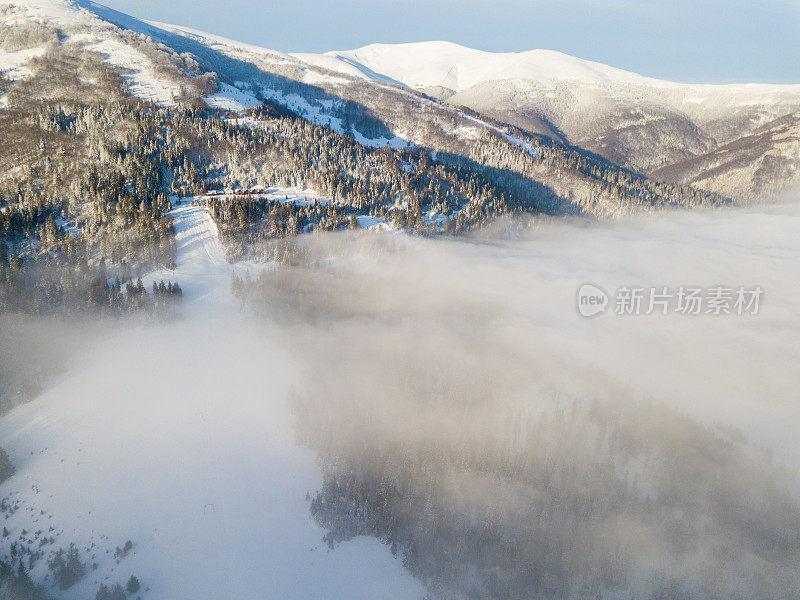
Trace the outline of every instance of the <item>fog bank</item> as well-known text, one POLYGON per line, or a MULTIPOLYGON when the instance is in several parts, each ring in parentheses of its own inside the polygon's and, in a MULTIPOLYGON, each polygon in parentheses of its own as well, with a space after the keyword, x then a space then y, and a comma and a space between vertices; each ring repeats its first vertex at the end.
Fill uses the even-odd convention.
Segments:
MULTIPOLYGON (((1 555, 42 510, 55 526, 56 547, 77 543, 88 561, 130 538, 137 552, 123 561, 105 560, 65 597, 86 597, 105 576, 115 582, 135 573, 160 597, 421 597, 423 584, 438 598, 787 598, 800 594, 800 524, 797 426, 800 422, 800 311, 800 205, 792 201, 771 206, 708 212, 664 214, 609 224, 542 222, 509 240, 507 223, 479 239, 435 240, 373 232, 307 236, 285 244, 283 265, 226 265, 206 218, 193 208, 185 232, 178 222, 178 268, 173 275, 185 290, 180 320, 107 325, 88 336, 85 324, 59 322, 55 345, 47 345, 48 326, 17 319, 14 326, 29 343, 15 348, 10 328, 0 338, 9 365, 37 365, 52 354, 63 366, 61 376, 40 378, 44 393, 0 420, 0 447, 6 448, 18 472, 0 486, 0 495, 21 507, 5 520, 12 536, 0 542, 1 555), (763 287, 757 315, 614 315, 614 291, 621 287, 763 287), (589 281, 612 294, 608 311, 588 320, 578 313, 576 292, 589 281)), ((44 559, 31 572, 40 579, 49 572, 44 559)))
POLYGON ((301 441, 317 450, 326 479, 311 508, 332 545, 362 533, 383 539, 440 597, 602 597, 781 598, 800 589, 796 463, 800 453, 795 431, 800 419, 798 276, 800 210, 795 202, 775 206, 702 213, 678 213, 605 225, 543 223, 516 240, 433 241, 373 235, 316 237, 302 246, 314 264, 267 271, 241 295, 252 312, 307 366, 293 401, 301 441), (577 313, 576 292, 587 281, 612 291, 620 287, 761 287, 764 291, 758 314, 617 316, 612 309, 588 321, 577 313))

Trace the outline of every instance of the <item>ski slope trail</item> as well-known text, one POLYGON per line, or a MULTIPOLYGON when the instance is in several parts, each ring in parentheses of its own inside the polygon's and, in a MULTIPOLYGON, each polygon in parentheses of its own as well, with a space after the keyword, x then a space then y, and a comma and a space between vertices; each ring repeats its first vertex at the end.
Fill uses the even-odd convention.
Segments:
POLYGON ((233 265, 227 262, 225 250, 219 238, 218 230, 216 225, 205 207, 187 202, 174 208, 171 212, 175 229, 176 257, 176 267, 172 270, 165 269, 156 271, 143 278, 144 283, 149 287, 153 281, 157 282, 161 279, 176 281, 180 284, 184 293, 183 312, 196 317, 207 316, 212 312, 218 315, 221 309, 235 310, 235 305, 229 291, 229 285, 232 273, 249 270, 242 264, 233 265))
POLYGON ((187 204, 174 209, 177 249, 176 269, 152 274, 149 281, 163 277, 178 281, 186 293, 182 319, 172 323, 121 329, 74 359, 71 369, 35 400, 17 408, 0 421, 0 446, 7 451, 18 472, 0 486, 0 498, 18 509, 3 520, 10 536, 0 539, 0 555, 6 555, 13 541, 43 551, 31 572, 35 580, 47 582, 51 596, 72 600, 94 598, 100 584, 124 584, 132 574, 142 582, 141 600, 298 599, 419 599, 425 591, 378 540, 361 536, 330 550, 323 541, 324 531, 312 520, 306 495, 320 489, 321 477, 312 451, 295 443, 286 398, 299 369, 280 347, 231 310, 230 273, 242 265, 228 265, 213 222, 204 208, 187 204), (46 562, 58 548, 67 548, 73 542, 79 549, 88 574, 65 592, 57 589, 46 562), (133 546, 125 557, 114 557, 115 549, 131 539, 133 546), (38 546, 45 536, 55 541, 38 546))

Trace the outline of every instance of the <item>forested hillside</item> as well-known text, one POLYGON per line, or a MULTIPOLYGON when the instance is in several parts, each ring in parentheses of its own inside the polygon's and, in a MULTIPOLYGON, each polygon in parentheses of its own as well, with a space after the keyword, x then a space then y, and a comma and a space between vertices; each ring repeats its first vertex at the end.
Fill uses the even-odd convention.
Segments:
MULTIPOLYGON (((168 107, 135 97, 124 72, 84 45, 46 21, 12 47, 39 43, 43 35, 48 39, 44 52, 25 63, 31 74, 11 84, 0 119, 0 127, 10 141, 2 158, 0 188, 5 209, 3 221, 4 240, 10 250, 21 254, 34 231, 41 242, 34 254, 50 248, 61 231, 44 230, 49 216, 71 232, 63 240, 67 256, 90 253, 113 264, 169 264, 169 195, 190 196, 211 188, 262 185, 298 185, 319 191, 338 207, 339 219, 327 219, 322 226, 329 229, 356 213, 388 220, 400 227, 427 233, 458 233, 477 227, 505 213, 593 214, 604 215, 670 206, 716 204, 722 199, 687 188, 655 183, 576 150, 453 111, 400 90, 371 86, 369 98, 361 81, 342 86, 343 99, 321 100, 329 91, 243 64, 235 66, 273 82, 286 81, 283 90, 262 90, 263 107, 234 113, 199 99, 220 89, 219 80, 231 75, 208 70, 213 61, 178 53, 131 32, 109 28, 102 32, 152 58, 154 68, 184 94, 168 107), (403 145, 363 143, 367 135, 408 124, 413 117, 417 129, 407 133, 420 141, 403 145), (333 107, 328 126, 297 108, 297 96, 333 107), (363 99, 363 106, 347 96, 363 99)), ((218 62, 227 69, 234 60, 223 56, 218 62)), ((252 90, 254 83, 238 84, 252 90)))
MULTIPOLYGON (((565 215, 610 216, 677 206, 710 206, 726 200, 694 189, 651 181, 582 151, 451 108, 404 89, 334 75, 278 53, 250 53, 179 30, 167 31, 95 6, 97 15, 67 2, 65 15, 44 13, 35 7, 4 7, 0 46, 17 64, 2 81, 0 177, 0 304, 4 312, 121 314, 168 307, 179 295, 179 281, 148 290, 136 279, 155 268, 172 268, 175 259, 171 207, 199 196, 217 222, 231 258, 249 256, 267 259, 285 255, 259 242, 313 232, 380 225, 425 236, 460 235, 480 228, 502 216, 565 215), (251 189, 256 187, 305 189, 317 199, 312 203, 283 202, 250 194, 204 195, 213 190, 251 189)), ((25 383, 6 384, 6 392, 22 398, 25 383)))

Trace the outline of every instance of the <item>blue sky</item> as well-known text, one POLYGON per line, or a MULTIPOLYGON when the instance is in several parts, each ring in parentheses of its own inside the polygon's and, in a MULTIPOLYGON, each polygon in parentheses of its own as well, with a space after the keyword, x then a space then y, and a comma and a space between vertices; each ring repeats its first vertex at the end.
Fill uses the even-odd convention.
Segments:
POLYGON ((651 76, 685 82, 751 82, 800 83, 800 0, 676 0, 670 1, 580 0, 291 0, 99 0, 103 4, 138 17, 184 25, 278 50, 319 52, 354 48, 375 42, 446 40, 489 51, 517 51, 538 48, 552 49, 651 76))

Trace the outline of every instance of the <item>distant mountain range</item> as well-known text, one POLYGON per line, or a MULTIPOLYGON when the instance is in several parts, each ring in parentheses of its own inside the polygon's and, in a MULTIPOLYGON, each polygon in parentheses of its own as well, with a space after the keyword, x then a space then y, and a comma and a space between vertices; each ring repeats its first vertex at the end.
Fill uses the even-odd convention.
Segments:
POLYGON ((293 56, 312 64, 358 77, 395 82, 423 92, 455 106, 463 106, 533 133, 543 134, 603 156, 614 163, 660 179, 696 185, 737 199, 777 191, 800 180, 800 85, 735 84, 731 85, 680 84, 651 78, 553 51, 538 50, 516 53, 490 53, 447 42, 428 42, 406 44, 373 44, 359 49, 293 56))

